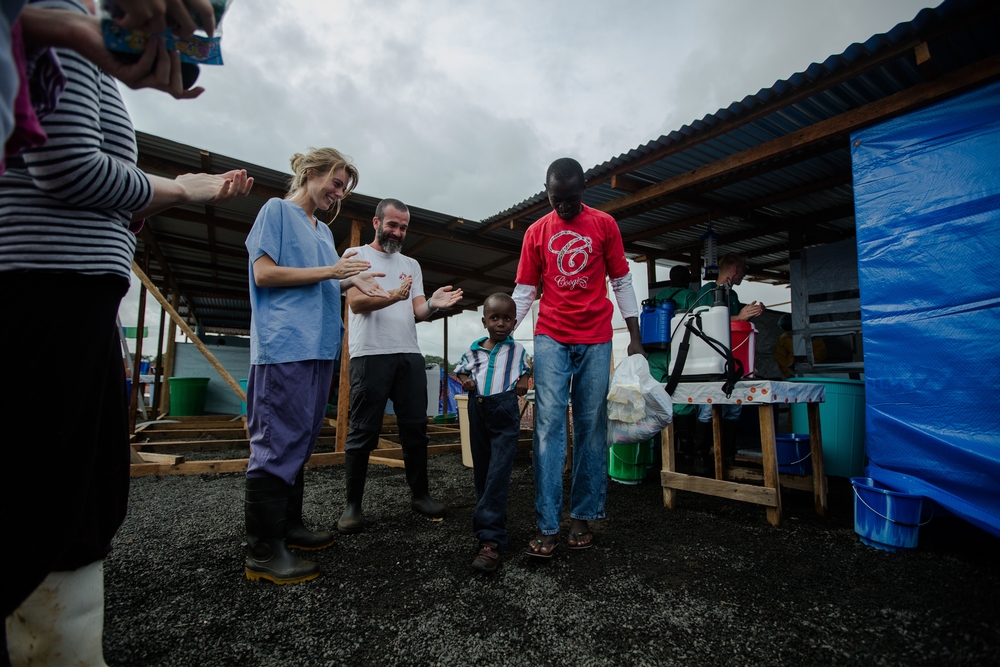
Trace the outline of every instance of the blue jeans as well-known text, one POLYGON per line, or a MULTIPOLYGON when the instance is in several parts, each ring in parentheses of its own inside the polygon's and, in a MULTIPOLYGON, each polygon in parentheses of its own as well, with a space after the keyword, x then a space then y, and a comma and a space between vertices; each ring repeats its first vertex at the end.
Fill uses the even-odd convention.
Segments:
POLYGON ((520 429, 520 415, 517 397, 513 389, 496 395, 483 396, 473 390, 468 397, 468 411, 470 435, 470 445, 474 470, 474 479, 477 502, 472 521, 474 533, 479 542, 495 542, 500 553, 505 550, 508 542, 506 523, 510 481, 520 429))
POLYGON ((612 344, 562 344, 545 335, 536 335, 534 341, 534 367, 536 422, 533 445, 536 520, 542 535, 553 535, 559 532, 563 499, 563 471, 566 453, 566 410, 571 395, 572 403, 574 442, 570 518, 587 521, 604 518, 607 483, 607 408, 612 344))
MULTIPOLYGON (((723 420, 739 421, 741 415, 742 405, 725 404, 721 406, 721 416, 723 420)), ((698 421, 703 422, 712 422, 712 404, 698 404, 698 421)))

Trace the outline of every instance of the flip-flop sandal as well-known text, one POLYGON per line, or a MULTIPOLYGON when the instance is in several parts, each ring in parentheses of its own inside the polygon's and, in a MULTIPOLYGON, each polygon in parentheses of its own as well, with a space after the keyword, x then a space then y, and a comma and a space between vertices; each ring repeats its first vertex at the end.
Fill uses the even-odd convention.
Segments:
POLYGON ((532 540, 526 550, 526 555, 537 558, 549 559, 558 545, 558 536, 554 535, 549 539, 542 540, 537 538, 532 540), (542 552, 541 549, 551 546, 551 549, 547 552, 542 552), (533 545, 537 545, 538 550, 533 549, 533 545))
POLYGON ((576 539, 576 544, 570 543, 568 541, 568 548, 574 550, 579 550, 591 548, 594 544, 594 537, 593 533, 589 531, 579 532, 571 533, 570 536, 576 539), (585 537, 589 535, 591 539, 587 542, 583 544, 580 543, 580 539, 585 537))

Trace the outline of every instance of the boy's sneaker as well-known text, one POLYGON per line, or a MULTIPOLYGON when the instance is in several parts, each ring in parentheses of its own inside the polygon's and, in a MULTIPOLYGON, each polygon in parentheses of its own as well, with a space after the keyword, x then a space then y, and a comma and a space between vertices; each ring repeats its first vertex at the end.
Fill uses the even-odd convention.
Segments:
POLYGON ((480 549, 477 556, 471 564, 471 568, 484 572, 493 572, 498 568, 500 561, 500 555, 497 549, 497 544, 492 542, 484 542, 480 544, 480 549))

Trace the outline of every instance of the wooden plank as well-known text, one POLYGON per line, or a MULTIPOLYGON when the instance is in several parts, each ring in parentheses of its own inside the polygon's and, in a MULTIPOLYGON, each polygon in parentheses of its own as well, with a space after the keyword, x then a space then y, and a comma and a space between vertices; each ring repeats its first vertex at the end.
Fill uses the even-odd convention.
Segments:
POLYGON ((185 462, 184 456, 171 454, 140 452, 139 455, 144 463, 152 463, 174 465, 185 462))
POLYGON ((661 471, 661 485, 668 488, 688 491, 762 505, 772 508, 777 504, 777 492, 773 489, 702 477, 691 476, 675 472, 661 471))
POLYGON ((131 473, 132 477, 152 475, 191 474, 245 472, 248 464, 248 459, 234 459, 226 460, 193 461, 170 465, 148 463, 131 465, 131 473))
POLYGON ((205 451, 219 451, 233 449, 249 449, 249 440, 245 438, 240 439, 211 440, 160 441, 160 442, 133 443, 133 447, 138 448, 140 452, 157 452, 161 453, 205 451))
POLYGON ((243 422, 226 419, 217 421, 195 422, 188 421, 176 423, 166 422, 147 422, 137 427, 137 433, 160 435, 174 431, 197 429, 205 430, 228 429, 236 429, 245 430, 243 422))
POLYGON ((825 474, 824 465, 821 427, 820 422, 820 405, 816 403, 809 403, 807 409, 809 423, 811 458, 812 462, 814 501, 817 513, 825 517, 827 506, 827 478, 825 474))
POLYGON ((762 450, 763 480, 764 486, 775 492, 775 504, 767 509, 767 517, 772 526, 780 526, 782 521, 782 510, 780 489, 778 479, 778 469, 772 404, 765 403, 758 406, 762 450))
MULTIPOLYGON (((151 451, 163 453, 193 451, 218 451, 230 449, 242 449, 249 448, 249 438, 217 440, 195 440, 146 442, 132 443, 132 446, 142 451, 151 451)), ((320 437, 317 441, 317 445, 330 446, 335 444, 334 437, 320 437)))
POLYGON ((940 77, 854 109, 759 145, 670 178, 619 198, 604 203, 596 208, 613 215, 624 210, 739 170, 744 169, 781 156, 851 132, 866 126, 958 93, 1000 75, 1000 54, 980 61, 940 77))
MULTIPOLYGON (((448 445, 432 445, 428 446, 428 456, 432 455, 455 452, 461 452, 461 444, 450 444, 448 445)), ((403 451, 401 447, 393 447, 395 448, 378 449, 371 453, 380 457, 386 458, 403 459, 403 451)))
POLYGON ((369 463, 372 464, 384 465, 390 467, 401 468, 405 468, 405 463, 400 459, 377 456, 369 456, 369 463))
MULTIPOLYGON (((794 475, 783 473, 779 473, 779 481, 782 487, 796 490, 807 491, 813 491, 813 479, 811 475, 794 475)), ((729 468, 727 476, 729 480, 737 482, 757 482, 762 483, 764 479, 763 470, 739 467, 737 468, 729 468)))
POLYGON ((246 439, 246 431, 241 427, 237 428, 232 425, 224 429, 176 429, 160 431, 147 431, 137 434, 139 442, 143 439, 160 440, 170 439, 179 440, 196 440, 202 438, 235 439, 246 439))

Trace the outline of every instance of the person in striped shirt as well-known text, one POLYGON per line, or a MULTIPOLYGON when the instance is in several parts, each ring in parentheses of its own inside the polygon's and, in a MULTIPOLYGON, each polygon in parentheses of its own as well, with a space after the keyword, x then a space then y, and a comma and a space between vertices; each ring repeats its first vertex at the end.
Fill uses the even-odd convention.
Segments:
POLYGON ((499 565, 500 555, 507 547, 506 511, 510 480, 520 429, 520 415, 517 397, 527 393, 530 371, 524 347, 512 338, 516 314, 516 304, 508 294, 496 293, 486 299, 482 321, 489 335, 474 342, 454 370, 469 395, 468 409, 475 488, 478 500, 473 517, 473 530, 480 547, 471 567, 484 572, 494 572, 499 565))

